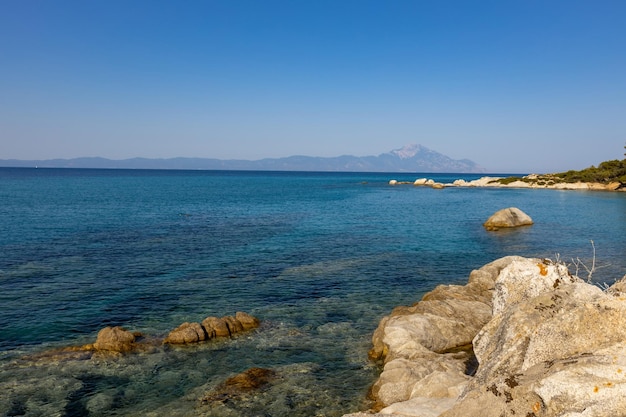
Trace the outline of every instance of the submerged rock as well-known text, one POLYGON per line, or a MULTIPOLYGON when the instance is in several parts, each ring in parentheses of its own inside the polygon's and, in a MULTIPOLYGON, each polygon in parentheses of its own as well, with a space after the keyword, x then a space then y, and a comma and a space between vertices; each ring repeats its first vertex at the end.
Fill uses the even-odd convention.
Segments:
POLYGON ((205 394, 200 400, 204 404, 217 401, 221 402, 228 401, 250 392, 260 389, 269 384, 276 374, 273 370, 255 367, 229 378, 213 390, 205 394))
POLYGON ((495 231, 501 228, 512 228, 531 225, 533 224, 533 220, 525 213, 519 209, 514 207, 504 209, 500 210, 493 214, 483 225, 487 231, 495 231))

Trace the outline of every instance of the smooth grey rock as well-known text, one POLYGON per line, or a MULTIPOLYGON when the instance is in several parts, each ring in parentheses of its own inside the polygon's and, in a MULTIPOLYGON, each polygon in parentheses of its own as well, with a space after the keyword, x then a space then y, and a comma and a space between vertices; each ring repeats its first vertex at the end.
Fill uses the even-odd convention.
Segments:
MULTIPOLYGON (((530 259, 525 262, 510 265, 510 270, 504 270, 496 282, 496 288, 504 281, 508 281, 509 296, 505 298, 499 311, 477 336, 474 342, 474 350, 480 365, 474 377, 469 382, 466 390, 457 403, 440 417, 475 416, 485 417, 509 415, 604 417, 625 415, 626 406, 626 300, 603 291, 574 277, 567 282, 554 286, 541 280, 549 278, 554 271, 536 277, 536 260, 530 259), (509 281, 513 270, 533 272, 524 279, 509 281), (527 283, 529 278, 540 282, 531 292, 527 283), (518 294, 514 282, 519 283, 518 294)), ((555 272, 555 276, 560 279, 561 275, 555 272)))
POLYGON ((504 209, 500 210, 493 214, 483 225, 488 231, 494 231, 503 228, 511 228, 523 226, 532 225, 534 221, 528 215, 519 209, 514 207, 504 209))
POLYGON ((445 391, 449 397, 458 396, 459 390, 452 389, 461 383, 473 355, 468 350, 474 337, 491 318, 491 301, 496 279, 501 270, 514 261, 524 259, 519 257, 506 257, 486 265, 479 270, 472 272, 470 281, 466 286, 446 285, 439 286, 424 296, 420 302, 411 307, 398 307, 388 316, 382 319, 372 338, 373 347, 370 353, 370 358, 384 360, 384 369, 371 391, 376 401, 376 409, 414 398, 429 395, 440 395, 445 391))

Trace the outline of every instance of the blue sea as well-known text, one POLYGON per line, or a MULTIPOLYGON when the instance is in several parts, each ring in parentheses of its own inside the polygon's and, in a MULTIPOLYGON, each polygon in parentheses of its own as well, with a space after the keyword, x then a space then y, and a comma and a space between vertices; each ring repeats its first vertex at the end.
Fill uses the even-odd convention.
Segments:
POLYGON ((403 184, 390 187, 389 180, 412 181, 423 176, 442 182, 477 179, 479 175, 455 174, 411 174, 48 169, 0 168, 0 416, 335 416, 368 409, 367 391, 381 370, 367 359, 371 336, 381 318, 395 306, 413 304, 438 284, 465 283, 471 270, 506 255, 560 258, 586 279, 595 260, 592 281, 608 285, 626 274, 626 193, 515 189, 447 188, 440 190, 403 184), (93 343, 100 328, 117 325, 160 338, 185 321, 202 321, 205 317, 233 315, 242 310, 262 320, 260 328, 233 338, 182 347, 157 347, 152 351, 116 357, 68 358, 45 354, 58 348, 93 343), (227 379, 254 366, 274 370, 275 378, 259 390, 228 396, 207 403, 198 400, 217 389, 227 379), (481 225, 495 211, 514 205, 533 217, 535 225, 510 231, 486 232, 481 225))

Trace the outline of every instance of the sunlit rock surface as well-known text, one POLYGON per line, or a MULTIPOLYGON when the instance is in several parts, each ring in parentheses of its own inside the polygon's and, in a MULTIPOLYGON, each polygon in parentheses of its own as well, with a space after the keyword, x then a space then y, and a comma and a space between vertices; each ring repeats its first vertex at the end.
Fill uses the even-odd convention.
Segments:
MULTIPOLYGON (((384 360, 384 370, 372 390, 377 402, 378 415, 433 417, 495 417, 519 415, 529 417, 604 417, 625 415, 626 405, 626 300, 624 278, 605 291, 570 274, 564 265, 547 260, 506 257, 473 272, 465 287, 452 287, 453 300, 463 299, 466 303, 481 303, 491 310, 486 320, 477 304, 473 314, 450 307, 451 316, 447 318, 439 311, 427 307, 429 295, 413 307, 399 308, 382 320, 373 338, 372 357, 384 360), (454 318, 467 322, 468 329, 475 329, 480 321, 484 321, 471 340, 477 367, 471 370, 470 362, 444 346, 457 345, 466 337, 459 332, 448 338, 446 332, 459 327, 454 318), (483 291, 468 291, 479 284, 483 291), (486 303, 484 297, 490 294, 493 301, 486 303), (405 326, 404 332, 397 329, 401 325, 405 326)), ((432 292, 438 299, 445 298, 446 289, 437 289, 432 292)))
POLYGON ((512 228, 532 225, 533 221, 530 216, 525 213, 521 210, 515 207, 510 207, 498 211, 488 218, 486 222, 483 225, 486 230, 493 231, 503 228, 512 228))

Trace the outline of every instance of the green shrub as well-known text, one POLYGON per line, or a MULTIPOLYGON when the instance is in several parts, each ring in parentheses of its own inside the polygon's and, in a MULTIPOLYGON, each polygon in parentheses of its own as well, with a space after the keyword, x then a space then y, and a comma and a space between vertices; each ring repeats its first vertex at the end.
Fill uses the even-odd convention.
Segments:
POLYGON ((529 183, 533 181, 530 180, 525 178, 519 177, 505 177, 507 178, 502 178, 497 180, 500 184, 507 185, 513 182, 517 181, 521 181, 529 183))
POLYGON ((626 159, 621 161, 615 160, 607 161, 600 163, 598 167, 593 166, 579 171, 572 170, 562 173, 555 174, 556 177, 565 182, 571 183, 576 182, 591 182, 608 183, 618 181, 622 183, 626 183, 624 180, 626 177, 626 159))

